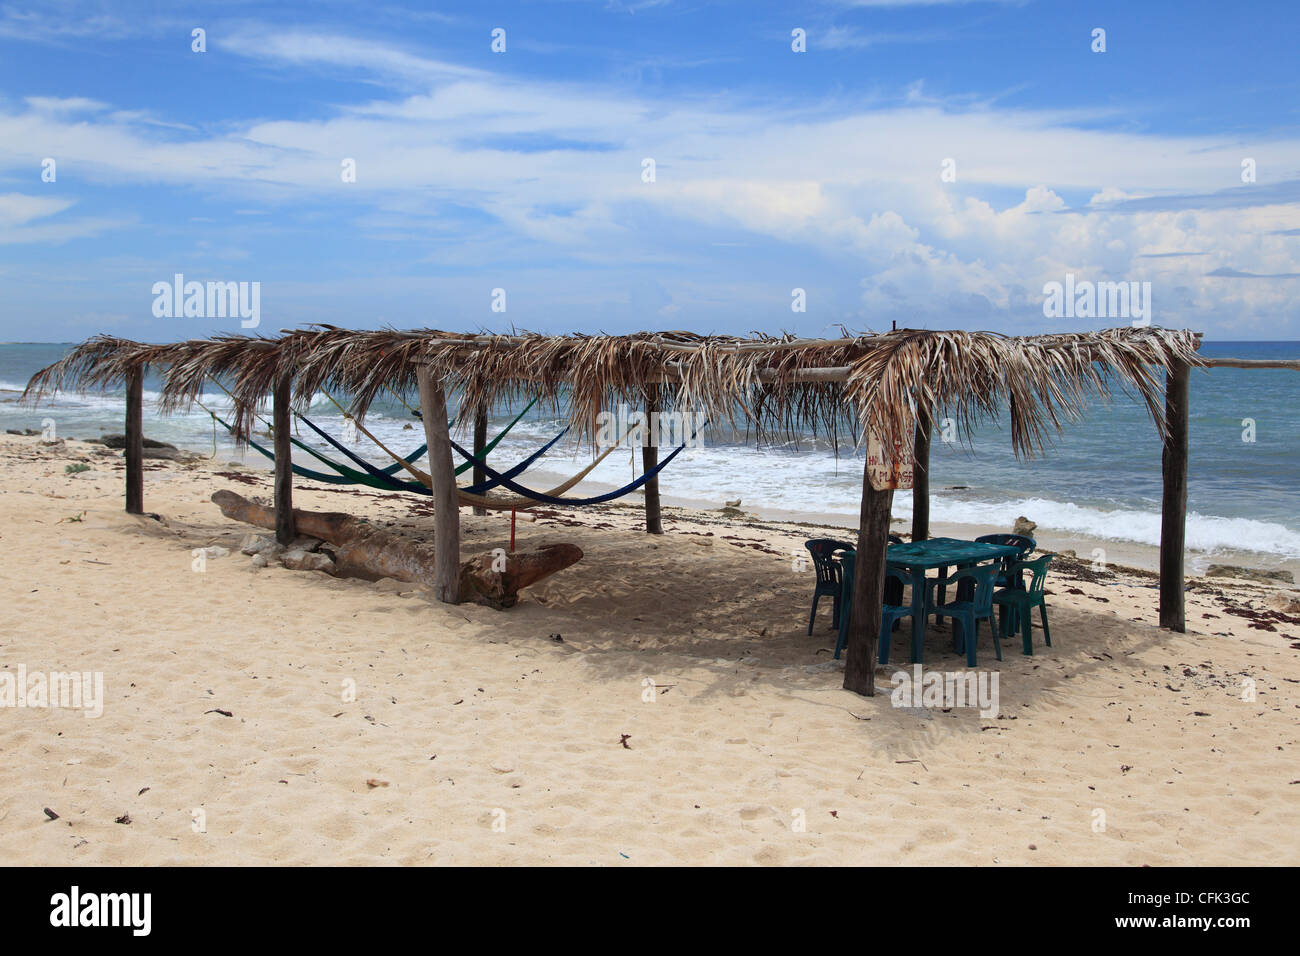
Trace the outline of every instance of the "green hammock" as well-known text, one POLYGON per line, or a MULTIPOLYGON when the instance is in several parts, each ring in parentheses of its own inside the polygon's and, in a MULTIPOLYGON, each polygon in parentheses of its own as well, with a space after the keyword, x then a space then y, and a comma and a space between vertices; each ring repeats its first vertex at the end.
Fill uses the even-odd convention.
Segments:
MULTIPOLYGON (((290 435, 290 443, 332 468, 342 479, 293 465, 294 473, 301 477, 332 483, 354 483, 387 490, 391 489, 382 480, 334 461, 290 435)), ((538 401, 538 397, 534 397, 515 418, 484 447, 482 454, 484 459, 538 401)), ((423 444, 404 459, 408 465, 419 459, 427 451, 427 445, 423 444)), ((401 461, 378 470, 387 476, 393 476, 403 465, 401 461)), ((455 474, 459 476, 474 466, 476 461, 468 461, 456 467, 455 474)), ((233 428, 199 402, 201 407, 233 434, 233 428)), ((249 445, 273 460, 274 456, 250 439, 249 445)), ((214 384, 233 399, 233 395, 213 378, 214 384)), ((259 420, 270 427, 264 418, 259 420)))
MULTIPOLYGON (((380 487, 385 486, 372 484, 376 480, 369 475, 336 462, 302 442, 291 437, 291 443, 329 466, 339 473, 355 482, 380 487)), ((482 454, 485 458, 539 400, 535 396, 513 420, 484 447, 482 454)), ((412 464, 422 456, 428 448, 423 444, 403 459, 408 464, 412 464)), ((384 475, 393 476, 404 466, 400 462, 379 469, 384 475)), ((469 461, 456 467, 455 474, 459 476, 474 466, 475 462, 469 461)))

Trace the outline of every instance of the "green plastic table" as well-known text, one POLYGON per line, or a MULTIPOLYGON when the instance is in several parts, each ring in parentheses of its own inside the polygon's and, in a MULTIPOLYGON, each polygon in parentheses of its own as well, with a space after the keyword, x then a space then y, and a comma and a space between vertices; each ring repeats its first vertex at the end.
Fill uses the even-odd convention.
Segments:
POLYGON ((940 537, 889 546, 886 553, 886 566, 903 570, 910 575, 912 587, 912 663, 922 663, 926 622, 925 607, 925 584, 926 570, 939 567, 941 575, 946 576, 947 568, 953 566, 969 566, 1020 554, 1020 549, 1010 546, 940 537))

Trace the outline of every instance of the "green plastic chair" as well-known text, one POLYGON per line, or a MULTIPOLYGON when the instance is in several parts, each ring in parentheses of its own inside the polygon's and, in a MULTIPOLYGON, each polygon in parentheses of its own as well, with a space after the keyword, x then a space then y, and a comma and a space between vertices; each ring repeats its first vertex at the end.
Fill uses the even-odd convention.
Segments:
POLYGON ((997 659, 1002 660, 998 628, 992 624, 992 603, 996 565, 988 564, 960 569, 950 577, 931 579, 927 582, 925 614, 938 613, 953 620, 955 646, 957 642, 957 626, 961 628, 961 642, 965 648, 968 666, 973 668, 977 666, 976 655, 980 620, 989 618, 997 659), (943 604, 938 596, 947 585, 957 585, 958 600, 943 604), (960 597, 964 589, 962 585, 967 581, 972 581, 971 598, 965 601, 960 597))
POLYGON ((1052 645, 1046 612, 1044 588, 1047 568, 1054 554, 1047 554, 1035 560, 1016 562, 1010 570, 1020 587, 1013 586, 997 590, 993 595, 993 602, 999 606, 1000 629, 1005 637, 1010 637, 1013 623, 1018 622, 1022 637, 1023 654, 1033 655, 1031 610, 1038 606, 1046 646, 1052 645), (1024 586, 1023 572, 1027 570, 1033 574, 1028 587, 1024 586))
POLYGON ((841 604, 842 590, 840 565, 831 559, 836 550, 853 550, 852 545, 827 538, 805 540, 805 545, 813 560, 816 580, 808 626, 808 634, 812 635, 819 599, 823 596, 832 597, 832 628, 838 628, 841 620, 841 604))
MULTIPOLYGON (((883 665, 888 665, 892 633, 900 619, 914 615, 911 607, 901 605, 903 590, 908 578, 898 569, 886 568, 884 602, 882 606, 882 623, 878 645, 878 660, 883 665)), ((846 643, 848 627, 851 619, 852 597, 855 575, 855 552, 847 551, 841 555, 843 596, 838 635, 834 658, 838 660, 846 643)), ((913 662, 921 662, 921 648, 913 642, 913 662)))

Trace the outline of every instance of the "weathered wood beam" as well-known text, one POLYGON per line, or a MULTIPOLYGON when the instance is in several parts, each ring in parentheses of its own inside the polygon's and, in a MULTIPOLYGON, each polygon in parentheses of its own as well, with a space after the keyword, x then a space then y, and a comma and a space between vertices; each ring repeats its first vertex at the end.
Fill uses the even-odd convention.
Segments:
POLYGON ((1181 363, 1166 372, 1166 435, 1162 457, 1163 490, 1160 552, 1159 625, 1180 632, 1185 632, 1185 546, 1187 495, 1190 367, 1181 363))
POLYGON ((1209 367, 1225 367, 1251 369, 1271 368, 1300 370, 1300 360, 1292 359, 1263 360, 1259 359, 1219 358, 1209 358, 1201 357, 1203 364, 1209 367))
MULTIPOLYGON (((301 532, 334 545, 334 567, 327 572, 370 579, 389 578, 428 586, 436 576, 437 557, 435 544, 378 528, 373 523, 347 514, 295 510, 295 525, 301 532)), ((584 554, 573 544, 557 543, 526 552, 497 553, 487 552, 472 556, 459 567, 460 601, 470 601, 501 609, 517 604, 519 590, 579 561, 584 554)), ((275 528, 276 518, 273 509, 222 489, 210 497, 227 517, 265 528, 275 528)))
POLYGON ((450 441, 445 393, 440 383, 435 382, 429 366, 421 366, 417 371, 421 412, 428 447, 429 469, 432 482, 435 534, 435 557, 434 594, 443 603, 458 603, 460 592, 460 534, 458 501, 450 441))
POLYGON ((872 488, 867 468, 864 463, 863 488, 855 562, 855 575, 846 645, 847 649, 843 688, 865 696, 873 696, 878 641, 880 636, 890 516, 894 490, 877 491, 872 488))
POLYGON ((125 510, 131 514, 143 514, 143 426, 142 422, 143 366, 136 365, 128 374, 126 382, 125 442, 124 454, 126 469, 125 510))
POLYGON ((292 495, 291 394, 292 376, 286 372, 277 381, 273 390, 273 432, 275 459, 274 492, 276 541, 287 546, 297 535, 293 509, 292 495))
MULTIPOLYGON (((652 443, 654 430, 651 426, 659 410, 659 391, 657 385, 648 385, 642 448, 643 470, 647 472, 658 465, 658 446, 652 443)), ((646 522, 646 533, 663 535, 658 475, 656 475, 643 485, 646 522)))
POLYGON ((920 541, 929 539, 930 501, 930 487, 929 478, 932 425, 931 421, 922 422, 918 421, 915 429, 914 448, 912 537, 912 541, 920 541))

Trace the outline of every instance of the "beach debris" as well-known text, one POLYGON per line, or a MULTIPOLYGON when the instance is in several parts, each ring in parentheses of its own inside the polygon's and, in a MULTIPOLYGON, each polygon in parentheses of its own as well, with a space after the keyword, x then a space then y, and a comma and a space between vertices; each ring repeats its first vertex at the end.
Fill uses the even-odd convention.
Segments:
POLYGON ((509 774, 514 772, 515 768, 513 762, 505 759, 498 759, 491 762, 489 766, 494 772, 502 774, 509 774))
POLYGON ((274 539, 270 536, 250 533, 245 535, 241 541, 240 548, 241 553, 245 555, 255 555, 259 553, 264 549, 274 543, 274 539))
POLYGON ((389 782, 375 778, 367 778, 366 783, 367 787, 372 789, 389 786, 389 782))
MULTIPOLYGON (((294 509, 295 523, 300 531, 335 546, 334 573, 369 578, 386 578, 426 585, 435 580, 435 549, 431 540, 414 540, 379 528, 364 520, 338 512, 316 512, 294 509)), ((518 601, 518 591, 582 560, 583 551, 571 543, 546 545, 531 551, 507 553, 502 571, 498 555, 488 551, 461 562, 458 601, 483 604, 498 609, 513 607, 518 601)), ((226 517, 269 529, 276 527, 273 508, 247 499, 229 490, 218 491, 210 497, 226 517)))
POLYGON ((205 559, 214 559, 224 557, 230 555, 230 550, 222 546, 211 546, 199 549, 195 549, 199 554, 194 555, 196 557, 200 555, 205 559))
POLYGON ((226 717, 233 717, 233 713, 229 711, 217 708, 216 708, 205 711, 205 714, 214 713, 214 712, 226 717))
POLYGON ((631 735, 627 734, 620 734, 620 743, 624 749, 631 749, 627 741, 629 740, 631 735))
POLYGON ((91 470, 90 466, 82 463, 71 464, 66 465, 63 472, 68 475, 73 475, 85 472, 91 470))
POLYGON ((149 786, 145 786, 138 791, 137 796, 143 795, 143 794, 151 789, 149 786))
MULTIPOLYGON (((87 443, 100 444, 112 449, 123 450, 126 446, 126 435, 119 433, 113 433, 94 438, 85 439, 87 443)), ((170 449, 177 450, 175 445, 146 437, 142 437, 142 446, 147 449, 170 449)))
POLYGON ((738 498, 733 501, 724 501, 725 508, 739 508, 742 503, 742 499, 738 498))
POLYGON ((1294 584, 1294 575, 1290 571, 1279 569, 1270 570, 1231 565, 1211 564, 1206 570, 1205 577, 1223 577, 1254 581, 1264 583, 1280 582, 1294 584))
POLYGON ((1284 614, 1300 614, 1300 595, 1293 591, 1285 593, 1270 594, 1265 603, 1275 611, 1280 611, 1284 614))
POLYGON ((1300 596, 1294 592, 1284 593, 1280 592, 1269 596, 1266 602, 1271 609, 1290 615, 1300 615, 1300 596))
POLYGON ((56 820, 60 818, 60 815, 48 807, 44 807, 43 811, 47 817, 51 820, 56 820))
POLYGON ((560 633, 554 633, 549 636, 552 641, 559 643, 563 643, 564 639, 560 633))
POLYGON ((299 548, 286 551, 280 556, 281 565, 292 570, 323 571, 330 574, 334 574, 336 567, 335 563, 328 555, 317 552, 310 552, 299 548))
POLYGON ((132 821, 128 812, 114 819, 116 824, 130 825, 132 821))
POLYGON ((24 437, 33 437, 41 434, 40 430, 29 429, 6 429, 6 434, 24 437))
POLYGON ((1037 524, 1026 517, 1022 515, 1017 517, 1013 527, 1013 533, 1030 537, 1037 528, 1037 524))

